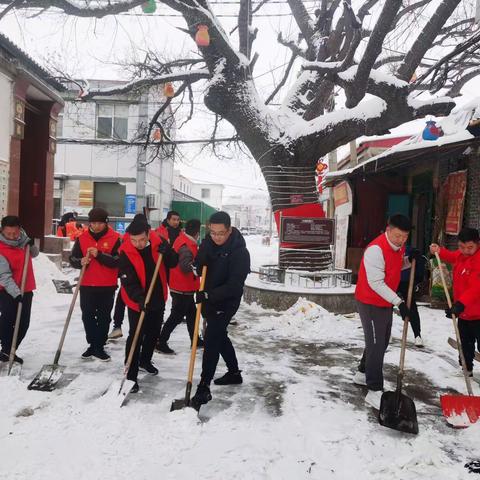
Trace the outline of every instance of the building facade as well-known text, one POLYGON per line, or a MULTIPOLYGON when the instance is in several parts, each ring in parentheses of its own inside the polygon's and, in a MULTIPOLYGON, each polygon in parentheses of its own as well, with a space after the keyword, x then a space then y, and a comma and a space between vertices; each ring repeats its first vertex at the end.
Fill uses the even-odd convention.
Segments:
POLYGON ((60 93, 62 85, 52 79, 51 75, 6 37, 0 34, 0 113, 0 191, 0 215, 12 214, 19 215, 23 225, 30 236, 39 239, 42 245, 44 234, 50 234, 53 214, 54 160, 56 149, 56 129, 58 115, 64 105, 60 93))
MULTIPOLYGON (((162 132, 158 129, 153 130, 147 148, 143 136, 150 120, 165 100, 162 87, 152 87, 143 93, 110 95, 85 101, 80 101, 78 87, 71 85, 64 95, 65 105, 59 130, 58 152, 55 164, 55 212, 57 219, 66 211, 76 210, 80 216, 86 215, 93 206, 100 206, 107 209, 116 223, 117 230, 122 231, 136 212, 142 212, 144 207, 148 209, 152 225, 157 225, 169 210, 173 193, 173 152, 158 147, 162 132)), ((93 89, 115 88, 125 83, 114 81, 90 81, 89 86, 93 89)), ((169 138, 174 139, 176 127, 171 119, 171 111, 167 111, 169 138)))

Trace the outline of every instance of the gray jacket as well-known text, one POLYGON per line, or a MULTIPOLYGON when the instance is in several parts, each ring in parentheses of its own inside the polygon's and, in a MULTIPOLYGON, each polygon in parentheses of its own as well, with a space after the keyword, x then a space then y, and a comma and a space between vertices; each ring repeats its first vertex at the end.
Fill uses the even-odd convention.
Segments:
MULTIPOLYGON (((21 293, 20 286, 16 284, 12 276, 12 272, 8 261, 4 256, 0 255, 0 285, 4 287, 7 293, 11 295, 14 298, 18 297, 21 293)), ((30 239, 22 228, 19 239, 15 240, 7 240, 0 232, 0 242, 12 247, 20 248, 24 248, 30 239)), ((30 248, 30 254, 32 258, 38 256, 39 250, 37 246, 33 245, 30 248)))

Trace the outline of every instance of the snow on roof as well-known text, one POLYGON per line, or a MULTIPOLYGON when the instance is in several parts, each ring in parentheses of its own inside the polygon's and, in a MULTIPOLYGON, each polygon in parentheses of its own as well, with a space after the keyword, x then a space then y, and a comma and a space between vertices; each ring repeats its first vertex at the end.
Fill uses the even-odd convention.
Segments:
MULTIPOLYGON (((480 96, 463 105, 454 108, 448 116, 436 120, 437 124, 442 127, 445 135, 435 140, 425 140, 422 138, 423 128, 420 132, 416 134, 358 165, 350 168, 328 173, 325 176, 325 180, 346 176, 358 170, 363 168, 368 164, 377 161, 381 158, 387 157, 395 153, 411 151, 437 147, 441 146, 469 140, 475 137, 466 129, 471 118, 480 118, 480 96)), ((430 118, 424 119, 429 120, 430 118)))

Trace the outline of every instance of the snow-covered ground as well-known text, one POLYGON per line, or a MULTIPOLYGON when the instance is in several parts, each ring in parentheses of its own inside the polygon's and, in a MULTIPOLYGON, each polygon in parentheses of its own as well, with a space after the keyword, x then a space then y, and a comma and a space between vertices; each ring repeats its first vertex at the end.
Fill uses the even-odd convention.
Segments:
MULTIPOLYGON (((457 431, 446 425, 439 406, 439 394, 450 387, 464 393, 463 377, 443 357, 456 358, 456 353, 445 343, 452 330, 450 321, 439 311, 422 308, 422 331, 427 348, 423 351, 412 348, 407 351, 406 393, 414 399, 417 407, 420 432, 416 437, 380 427, 373 409, 364 404, 365 389, 351 383, 362 347, 362 332, 358 318, 332 315, 313 303, 301 300, 288 311, 280 313, 242 304, 230 330, 243 369, 244 385, 212 388, 213 400, 197 414, 191 409, 169 413, 171 401, 183 396, 188 360, 188 337, 185 324, 175 330, 170 344, 178 353, 174 357, 155 354, 154 360, 161 373, 156 377, 140 377, 141 393, 132 396, 124 408, 113 406, 102 394, 112 382, 121 378, 124 338, 107 346, 113 358, 110 363, 80 360, 85 343, 79 307, 75 311, 60 362, 66 366, 66 382, 53 393, 28 391, 26 386, 41 366, 52 362, 71 295, 56 295, 51 278, 64 278, 45 257, 40 257, 35 264, 39 288, 36 294, 30 330, 18 353, 26 360, 21 378, 0 378, 0 479, 10 480, 209 479, 450 479, 472 478, 463 467, 466 461, 480 458, 480 425, 457 431)), ((386 379, 393 385, 398 361, 401 324, 398 318, 394 324, 393 342, 386 356, 386 379)), ((275 247, 261 246, 260 237, 246 237, 256 266, 275 258, 275 247)), ((195 376, 198 381, 200 358, 199 354, 195 376)), ((220 361, 218 373, 224 373, 224 364, 220 361)))

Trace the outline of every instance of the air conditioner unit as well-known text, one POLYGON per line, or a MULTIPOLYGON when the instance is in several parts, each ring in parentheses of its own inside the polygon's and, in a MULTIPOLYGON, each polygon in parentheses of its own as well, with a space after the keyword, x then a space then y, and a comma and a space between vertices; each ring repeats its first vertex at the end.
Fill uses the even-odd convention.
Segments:
POLYGON ((148 194, 146 200, 147 200, 146 204, 147 208, 152 209, 158 209, 159 207, 159 195, 157 194, 148 194))

